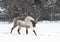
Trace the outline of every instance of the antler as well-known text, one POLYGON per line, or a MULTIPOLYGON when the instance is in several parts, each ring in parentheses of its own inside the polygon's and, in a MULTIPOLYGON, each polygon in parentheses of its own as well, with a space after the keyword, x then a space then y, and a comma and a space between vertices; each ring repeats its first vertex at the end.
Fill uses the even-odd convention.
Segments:
POLYGON ((38 15, 40 16, 36 18, 36 21, 38 21, 38 19, 39 19, 41 15, 38 15))

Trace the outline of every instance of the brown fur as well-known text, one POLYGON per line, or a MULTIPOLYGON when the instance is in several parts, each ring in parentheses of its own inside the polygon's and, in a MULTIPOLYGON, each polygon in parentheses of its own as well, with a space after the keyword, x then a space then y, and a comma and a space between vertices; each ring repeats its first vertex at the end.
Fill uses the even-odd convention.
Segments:
MULTIPOLYGON (((17 21, 22 19, 23 21, 25 18, 26 17, 22 18, 24 17, 18 17, 16 18, 15 18, 13 22, 14 22, 14 24, 12 28, 10 33, 12 33, 13 29, 17 26, 17 21)), ((28 34, 28 28, 30 28, 30 26, 21 25, 19 22, 18 26, 19 24, 19 27, 17 31, 19 35, 20 33, 21 27, 26 27, 26 34, 28 34)), ((31 21, 33 25, 34 28, 36 23, 36 22, 31 20, 31 21)), ((33 31, 35 35, 37 35, 34 29, 33 31)))
POLYGON ((31 21, 33 25, 34 28, 36 24, 36 22, 35 21, 31 20, 31 21))

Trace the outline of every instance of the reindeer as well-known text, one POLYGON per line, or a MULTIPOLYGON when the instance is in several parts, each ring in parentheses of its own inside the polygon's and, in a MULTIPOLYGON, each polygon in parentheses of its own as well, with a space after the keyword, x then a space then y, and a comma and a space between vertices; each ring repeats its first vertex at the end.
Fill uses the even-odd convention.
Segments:
POLYGON ((39 19, 40 15, 37 19, 35 19, 30 16, 24 16, 26 17, 23 16, 21 17, 14 18, 13 23, 14 21, 14 24, 12 28, 11 27, 11 32, 10 32, 11 34, 13 30, 16 26, 20 26, 19 27, 17 31, 19 35, 20 33, 21 27, 26 27, 26 34, 28 34, 28 28, 31 28, 33 31, 35 35, 37 35, 34 29, 38 19, 39 19))

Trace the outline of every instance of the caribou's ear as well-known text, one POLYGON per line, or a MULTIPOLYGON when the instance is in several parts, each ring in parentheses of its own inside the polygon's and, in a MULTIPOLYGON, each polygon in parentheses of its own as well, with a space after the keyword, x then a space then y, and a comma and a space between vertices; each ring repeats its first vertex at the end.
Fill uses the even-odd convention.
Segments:
POLYGON ((32 20, 31 21, 33 25, 34 28, 36 23, 36 22, 32 20))

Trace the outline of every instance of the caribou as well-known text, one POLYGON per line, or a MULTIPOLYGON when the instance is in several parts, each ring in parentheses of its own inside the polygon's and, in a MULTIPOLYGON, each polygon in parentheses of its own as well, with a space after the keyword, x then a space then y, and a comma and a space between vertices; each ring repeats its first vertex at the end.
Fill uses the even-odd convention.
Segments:
POLYGON ((13 23, 14 23, 13 27, 11 29, 10 33, 12 33, 12 32, 17 25, 18 27, 17 31, 19 35, 20 33, 21 27, 26 27, 26 34, 28 34, 28 28, 31 28, 35 35, 37 35, 34 29, 36 25, 37 21, 38 20, 40 16, 38 18, 34 19, 33 17, 29 16, 21 16, 23 17, 18 17, 13 19, 13 23))

